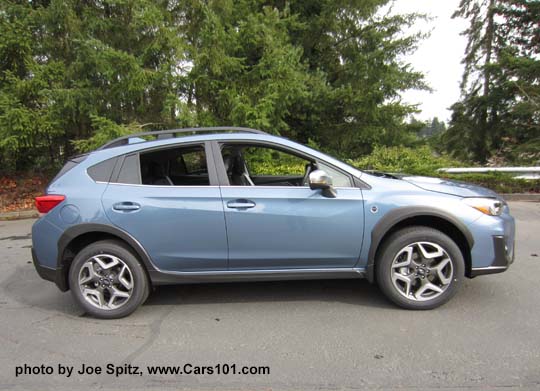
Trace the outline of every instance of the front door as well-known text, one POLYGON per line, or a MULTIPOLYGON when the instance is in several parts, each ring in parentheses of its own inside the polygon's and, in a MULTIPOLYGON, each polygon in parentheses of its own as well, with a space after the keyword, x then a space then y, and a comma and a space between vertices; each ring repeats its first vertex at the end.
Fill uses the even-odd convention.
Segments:
POLYGON ((224 165, 230 185, 221 187, 229 248, 229 270, 321 269, 338 268, 351 268, 356 264, 361 250, 363 234, 363 202, 361 190, 353 187, 352 180, 347 174, 336 171, 332 171, 337 191, 337 198, 327 198, 317 190, 311 190, 307 183, 308 172, 321 164, 304 156, 299 156, 287 151, 265 146, 234 143, 222 146, 224 165))

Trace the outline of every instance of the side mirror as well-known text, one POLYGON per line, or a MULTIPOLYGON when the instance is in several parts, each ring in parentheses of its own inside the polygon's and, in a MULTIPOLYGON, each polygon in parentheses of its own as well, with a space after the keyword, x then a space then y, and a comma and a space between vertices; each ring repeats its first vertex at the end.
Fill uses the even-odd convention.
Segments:
POLYGON ((312 171, 309 175, 309 187, 313 190, 321 189, 324 197, 334 198, 338 195, 333 187, 333 182, 331 177, 324 171, 319 169, 312 171))

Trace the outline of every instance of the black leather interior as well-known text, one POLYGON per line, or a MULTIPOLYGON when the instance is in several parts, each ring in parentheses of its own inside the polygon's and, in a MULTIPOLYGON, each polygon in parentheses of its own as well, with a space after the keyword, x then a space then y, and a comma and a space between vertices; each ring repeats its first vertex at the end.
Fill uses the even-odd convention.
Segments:
POLYGON ((162 185, 173 185, 172 181, 166 173, 162 165, 158 162, 154 161, 150 161, 148 164, 144 165, 148 171, 146 177, 145 181, 145 172, 142 173, 143 180, 143 184, 162 185))

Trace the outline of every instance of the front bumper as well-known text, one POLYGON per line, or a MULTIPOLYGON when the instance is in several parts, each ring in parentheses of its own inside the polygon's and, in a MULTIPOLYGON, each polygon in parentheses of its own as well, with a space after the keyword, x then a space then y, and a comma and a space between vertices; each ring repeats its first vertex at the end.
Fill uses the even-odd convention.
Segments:
POLYGON ((506 236, 493 236, 494 259, 490 266, 484 267, 473 267, 469 276, 474 277, 481 275, 500 273, 506 271, 514 261, 515 254, 514 247, 514 243, 508 243, 506 236))
POLYGON ((66 275, 62 269, 55 269, 51 268, 41 265, 38 259, 34 249, 32 248, 31 252, 34 266, 39 276, 43 279, 49 281, 54 282, 60 290, 64 292, 69 289, 67 282, 66 275))

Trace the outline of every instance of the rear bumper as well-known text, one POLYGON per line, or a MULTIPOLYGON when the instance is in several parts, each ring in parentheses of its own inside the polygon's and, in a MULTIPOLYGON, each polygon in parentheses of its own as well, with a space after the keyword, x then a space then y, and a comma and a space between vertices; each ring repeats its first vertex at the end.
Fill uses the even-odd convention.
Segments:
POLYGON ((55 269, 44 266, 40 263, 35 252, 33 247, 31 251, 34 266, 39 276, 43 279, 49 281, 54 282, 61 291, 67 291, 69 288, 65 276, 62 269, 55 269))
POLYGON ((472 267, 470 275, 473 277, 490 274, 505 272, 514 261, 514 244, 512 238, 512 243, 509 243, 509 239, 504 236, 493 236, 493 242, 494 258, 492 264, 486 267, 472 267))

